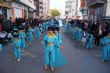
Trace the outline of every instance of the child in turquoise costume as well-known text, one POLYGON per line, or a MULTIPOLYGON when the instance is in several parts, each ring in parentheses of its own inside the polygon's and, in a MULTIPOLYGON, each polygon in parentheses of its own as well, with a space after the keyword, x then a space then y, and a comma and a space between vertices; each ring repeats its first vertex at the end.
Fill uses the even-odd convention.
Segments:
POLYGON ((93 40, 94 38, 92 34, 88 33, 87 36, 87 43, 86 47, 87 49, 91 49, 93 46, 93 40))
POLYGON ((2 51, 2 45, 0 41, 0 51, 2 51))
POLYGON ((71 31, 71 25, 68 21, 66 25, 66 31, 69 32, 71 31))
POLYGON ((28 31, 27 33, 30 44, 30 46, 34 38, 33 34, 34 30, 34 28, 33 30, 31 26, 29 26, 28 31))
POLYGON ((51 68, 52 73, 54 71, 54 67, 56 67, 56 47, 60 47, 60 45, 59 45, 57 37, 54 32, 54 27, 48 27, 48 34, 44 36, 43 44, 44 46, 44 67, 47 71, 49 65, 51 68))
POLYGON ((43 31, 46 31, 47 27, 47 22, 45 21, 44 20, 43 24, 42 28, 43 26, 43 31))
POLYGON ((36 36, 38 40, 41 38, 41 34, 42 34, 38 25, 36 28, 36 36))
POLYGON ((23 32, 23 28, 20 28, 19 33, 19 40, 21 40, 21 43, 23 50, 26 49, 27 45, 26 47, 26 35, 24 31, 23 32))
POLYGON ((61 34, 59 32, 60 28, 59 27, 55 27, 55 33, 57 37, 59 46, 61 46, 61 49, 60 47, 56 47, 56 63, 57 67, 59 67, 64 65, 68 62, 67 61, 63 54, 62 53, 63 46, 62 45, 62 39, 63 41, 61 34))
POLYGON ((11 43, 13 53, 14 51, 14 45, 13 47, 14 43, 14 36, 13 38, 14 35, 18 35, 18 29, 14 28, 12 34, 12 38, 10 43, 11 43))
POLYGON ((75 34, 73 35, 75 35, 75 39, 79 41, 81 41, 82 37, 82 31, 78 26, 75 30, 75 34))
POLYGON ((19 40, 18 35, 19 34, 17 34, 13 36, 14 40, 13 46, 14 50, 15 58, 18 62, 21 60, 21 49, 22 45, 21 44, 21 40, 19 40))
POLYGON ((76 41, 77 37, 76 34, 77 36, 77 33, 78 27, 74 27, 73 30, 73 39, 75 39, 76 41))
POLYGON ((103 46, 103 62, 106 62, 110 60, 110 31, 109 31, 107 36, 102 39, 101 38, 101 42, 103 46))

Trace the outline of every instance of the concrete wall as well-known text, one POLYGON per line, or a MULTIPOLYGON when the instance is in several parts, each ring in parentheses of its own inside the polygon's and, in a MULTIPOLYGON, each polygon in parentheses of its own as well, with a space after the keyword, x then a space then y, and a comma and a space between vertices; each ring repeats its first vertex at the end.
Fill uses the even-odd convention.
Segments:
POLYGON ((106 16, 110 16, 110 0, 108 0, 106 13, 106 16))

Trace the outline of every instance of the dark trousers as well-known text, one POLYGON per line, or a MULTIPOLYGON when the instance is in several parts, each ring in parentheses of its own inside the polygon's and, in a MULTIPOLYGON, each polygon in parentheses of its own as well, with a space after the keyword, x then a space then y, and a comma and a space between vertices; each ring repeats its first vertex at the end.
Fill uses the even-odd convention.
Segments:
POLYGON ((100 36, 96 36, 98 37, 95 37, 95 45, 99 46, 100 44, 100 36))

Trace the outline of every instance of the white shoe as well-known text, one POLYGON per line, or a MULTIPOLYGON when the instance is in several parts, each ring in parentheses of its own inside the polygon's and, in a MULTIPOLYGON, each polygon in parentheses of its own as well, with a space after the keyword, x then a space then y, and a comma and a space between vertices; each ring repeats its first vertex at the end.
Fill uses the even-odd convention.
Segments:
POLYGON ((17 60, 19 63, 21 59, 17 59, 17 60))
POLYGON ((48 66, 44 66, 44 69, 47 70, 48 70, 48 66))
POLYGON ((0 49, 1 52, 3 50, 1 49, 0 49))
POLYGON ((54 72, 55 72, 55 71, 54 67, 51 67, 51 71, 54 72))

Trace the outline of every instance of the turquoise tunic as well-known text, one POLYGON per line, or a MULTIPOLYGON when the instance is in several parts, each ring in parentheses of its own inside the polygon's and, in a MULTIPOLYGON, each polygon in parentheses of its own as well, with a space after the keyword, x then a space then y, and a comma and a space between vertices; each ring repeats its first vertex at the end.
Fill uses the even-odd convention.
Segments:
POLYGON ((58 35, 52 38, 47 35, 46 34, 43 41, 44 51, 44 65, 48 65, 54 67, 59 67, 64 65, 64 63, 65 65, 67 61, 66 60, 62 53, 60 48, 59 48, 62 44, 62 38, 60 34, 56 34, 58 35), (50 46, 46 45, 50 42, 54 44, 55 45, 50 46))
POLYGON ((21 41, 22 48, 26 49, 27 45, 26 47, 26 36, 25 32, 21 32, 23 33, 19 33, 19 38, 21 41))
POLYGON ((71 25, 72 24, 68 23, 66 25, 66 31, 69 32, 71 31, 71 25))
POLYGON ((41 27, 43 27, 43 31, 46 31, 47 29, 47 22, 43 22, 43 26, 41 27))
POLYGON ((76 41, 77 37, 77 32, 78 28, 76 27, 74 27, 73 33, 73 37, 76 41))
POLYGON ((105 38, 101 39, 101 42, 103 46, 103 60, 109 60, 110 58, 110 37, 103 37, 105 38))
POLYGON ((36 35, 39 40, 41 37, 41 32, 39 27, 37 27, 36 30, 36 35))
POLYGON ((16 41, 14 41, 13 48, 14 48, 15 58, 17 59, 21 59, 21 49, 22 45, 20 40, 16 41))
POLYGON ((59 47, 60 45, 58 43, 57 37, 56 36, 51 38, 51 36, 50 38, 47 34, 46 36, 45 34, 43 42, 44 50, 44 65, 49 65, 53 67, 57 66, 56 65, 56 47, 59 47), (53 43, 53 45, 49 46, 48 47, 48 43, 53 43))
MULTIPOLYGON (((56 66, 59 67, 63 66, 63 65, 67 64, 67 61, 62 52, 61 48, 57 47, 56 48, 56 66)), ((57 44, 60 46, 62 46, 62 40, 63 40, 61 35, 59 33, 55 36, 57 36, 58 42, 57 44)))
POLYGON ((0 50, 2 50, 2 44, 0 44, 0 50))
POLYGON ((28 29, 28 33, 27 31, 29 41, 32 42, 34 38, 33 34, 34 30, 32 29, 28 29))
POLYGON ((77 27, 75 30, 74 35, 74 39, 80 41, 81 41, 82 35, 82 30, 81 29, 77 27))
POLYGON ((86 47, 87 49, 91 49, 93 46, 93 40, 94 38, 92 34, 88 34, 87 39, 87 43, 86 47))

